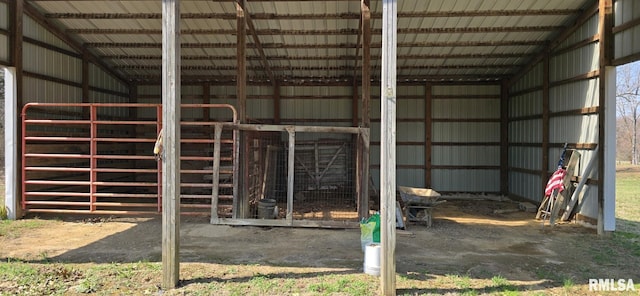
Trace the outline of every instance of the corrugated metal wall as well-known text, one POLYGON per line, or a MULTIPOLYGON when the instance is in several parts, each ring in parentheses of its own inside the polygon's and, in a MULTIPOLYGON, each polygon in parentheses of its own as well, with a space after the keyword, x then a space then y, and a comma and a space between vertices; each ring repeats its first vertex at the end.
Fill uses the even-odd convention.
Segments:
MULTIPOLYGON (((548 60, 548 73, 544 73, 544 59, 532 67, 529 72, 511 84, 509 94, 509 193, 513 196, 541 202, 548 177, 556 168, 564 142, 574 147, 581 155, 581 161, 577 168, 576 176, 582 178, 587 163, 594 155, 593 150, 598 141, 598 113, 599 95, 598 91, 599 49, 598 42, 583 42, 598 34, 598 18, 597 14, 590 18, 577 30, 553 49, 548 60), (545 85, 548 85, 548 111, 543 109, 545 85), (548 120, 548 131, 544 130, 546 117, 548 120), (544 152, 545 140, 549 148, 544 152), (546 166, 547 172, 541 172, 546 166), (548 77, 548 84, 543 81, 548 77), (547 163, 543 163, 546 155, 547 163)), ((587 185, 582 198, 580 214, 593 218, 597 217, 597 185, 587 185)))
MULTIPOLYGON (((3 34, 0 34, 0 61, 4 62, 4 63, 8 64, 9 60, 9 37, 3 34)), ((8 21, 9 20, 7 3, 0 2, 0 29, 8 30, 9 26, 8 21)))
MULTIPOLYGON (((500 85, 432 85, 431 87, 415 85, 397 85, 397 184, 402 186, 429 187, 441 192, 485 192, 496 193, 500 191, 500 85), (431 155, 427 160, 426 149, 431 144, 431 155), (432 130, 426 131, 427 121, 432 122, 432 130), (426 100, 431 99, 431 110, 427 110, 426 100), (429 181, 427 171, 431 167, 431 178, 429 181), (427 134, 431 135, 431 142, 427 142, 427 134), (431 89, 431 93, 427 94, 426 89, 431 89)), ((371 173, 377 187, 379 183, 380 123, 380 102, 378 94, 372 101, 371 173)), ((372 93, 379 94, 379 87, 373 87, 372 93)))
POLYGON ((640 53, 640 25, 637 24, 637 20, 640 19, 640 3, 636 0, 616 0, 614 3, 614 26, 619 27, 636 20, 636 24, 620 31, 614 29, 615 46, 615 51, 614 55, 616 59, 626 60, 623 62, 631 62, 630 57, 635 56, 634 60, 638 60, 638 56, 640 53))
MULTIPOLYGON (((28 16, 24 16, 24 36, 48 45, 43 46, 25 41, 23 47, 24 86, 23 97, 24 103, 35 102, 54 103, 83 103, 82 92, 82 59, 80 54, 76 52, 68 45, 28 16)), ((88 82, 90 90, 88 102, 103 102, 112 103, 129 101, 127 84, 113 77, 101 68, 89 63, 88 82)), ((124 110, 108 110, 109 116, 129 116, 124 110)))

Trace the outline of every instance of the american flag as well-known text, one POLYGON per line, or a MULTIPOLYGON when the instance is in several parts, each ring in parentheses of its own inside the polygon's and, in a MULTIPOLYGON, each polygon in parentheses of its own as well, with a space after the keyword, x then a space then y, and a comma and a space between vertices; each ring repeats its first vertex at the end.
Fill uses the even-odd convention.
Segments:
POLYGON ((550 196, 555 189, 558 189, 558 192, 562 192, 564 189, 563 181, 566 174, 566 170, 562 168, 558 168, 553 174, 550 178, 547 184, 545 191, 545 196, 550 196))

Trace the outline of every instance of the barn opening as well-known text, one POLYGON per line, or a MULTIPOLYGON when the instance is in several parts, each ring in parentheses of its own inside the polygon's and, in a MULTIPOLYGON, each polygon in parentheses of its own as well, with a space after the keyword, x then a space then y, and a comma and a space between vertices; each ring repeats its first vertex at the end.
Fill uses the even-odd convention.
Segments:
MULTIPOLYGON (((379 187, 380 111, 381 1, 181 1, 181 65, 182 199, 185 212, 235 221, 258 218, 260 199, 275 199, 274 215, 277 221, 308 220, 356 222, 368 208, 370 191, 379 187), (286 126, 326 128, 312 131, 289 131, 286 126), (250 131, 248 124, 275 127, 268 131, 250 131), (213 105, 232 105, 238 118, 221 109, 213 105), (219 143, 219 163, 216 171, 215 144, 219 143), (217 196, 217 209, 211 210, 214 192, 217 196), (339 204, 346 211, 326 211, 339 204), (221 125, 220 138, 216 140, 216 125, 221 125)), ((615 162, 606 146, 614 132, 608 113, 616 80, 611 67, 637 60, 639 49, 632 41, 637 34, 637 7, 629 0, 608 1, 576 0, 566 1, 473 2, 457 1, 404 2, 399 8, 398 52, 397 185, 431 188, 443 193, 499 194, 539 204, 547 180, 565 143, 582 155, 574 180, 587 179, 578 216, 594 223, 604 211, 608 219, 606 230, 613 230, 611 168, 615 162), (597 174, 584 174, 590 159, 597 161, 597 174)), ((63 1, 0 1, 0 11, 8 22, 0 24, 0 38, 4 45, 0 63, 15 69, 16 95, 11 98, 18 106, 10 120, 16 129, 16 162, 16 188, 11 207, 14 216, 45 211, 146 214, 159 212, 160 167, 152 152, 160 129, 161 67, 161 4, 153 1, 63 1)))

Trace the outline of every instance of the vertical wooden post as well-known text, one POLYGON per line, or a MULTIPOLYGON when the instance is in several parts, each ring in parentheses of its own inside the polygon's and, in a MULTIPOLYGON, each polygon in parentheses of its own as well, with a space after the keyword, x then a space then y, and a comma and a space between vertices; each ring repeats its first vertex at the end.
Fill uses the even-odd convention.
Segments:
POLYGON ((280 112, 281 112, 280 108, 281 108, 280 102, 281 96, 280 89, 280 85, 278 81, 275 81, 273 86, 274 88, 274 107, 273 105, 274 111, 273 109, 274 115, 274 124, 280 124, 281 122, 281 116, 280 112))
POLYGON ((294 180, 295 172, 294 168, 295 164, 295 130, 293 126, 286 127, 288 134, 288 147, 287 176, 287 205, 286 218, 288 225, 293 225, 293 209, 294 187, 294 180))
MULTIPOLYGON (((245 0, 236 0, 237 46, 236 50, 237 66, 237 74, 236 94, 238 117, 240 123, 247 123, 247 104, 246 89, 247 85, 246 68, 246 29, 245 0)), ((241 157, 239 165, 239 192, 237 196, 234 196, 233 213, 233 218, 247 218, 248 212, 248 161, 246 157, 241 157)), ((245 131, 240 131, 240 137, 239 142, 241 154, 247 156, 249 152, 249 147, 248 138, 245 131)))
POLYGON ((500 117, 501 140, 500 151, 500 190, 503 195, 508 195, 509 187, 509 145, 508 137, 509 123, 509 84, 507 79, 503 79, 501 86, 501 97, 500 104, 501 108, 500 117))
POLYGON ((427 82, 425 86, 425 188, 432 188, 432 140, 432 127, 433 123, 432 118, 433 111, 432 110, 433 103, 432 86, 431 82, 427 82))
POLYGON ((599 80, 598 141, 599 145, 598 156, 598 214, 597 231, 598 235, 604 235, 608 232, 615 230, 615 150, 616 146, 615 131, 616 112, 615 99, 615 67, 611 67, 611 62, 613 58, 613 11, 612 0, 599 0, 599 56, 599 80), (611 135, 607 134, 611 131, 611 135))
MULTIPOLYGON (((370 119, 371 78, 371 56, 370 52, 371 40, 371 25, 370 0, 361 0, 362 34, 362 54, 361 95, 362 99, 361 120, 361 127, 368 129, 360 133, 358 137, 360 140, 360 148, 358 153, 359 167, 358 167, 360 175, 359 182, 359 201, 358 210, 360 218, 368 217, 369 213, 369 169, 370 158, 369 151, 370 139, 369 135, 370 119)), ((357 93, 356 83, 354 83, 355 92, 357 93)))
POLYGON ((163 133, 162 194, 163 200, 162 227, 163 231, 162 244, 163 278, 162 284, 164 288, 175 288, 179 280, 180 212, 180 123, 181 119, 180 114, 181 97, 180 92, 180 5, 179 0, 163 0, 163 13, 162 24, 163 38, 162 86, 163 122, 163 133))
POLYGON ((381 109, 381 164, 380 168, 381 214, 381 295, 396 295, 395 286, 395 276, 396 266, 395 262, 396 210, 396 105, 396 58, 397 36, 397 0, 383 0, 382 34, 381 109))
POLYGON ((23 32, 24 0, 15 0, 8 3, 9 15, 9 56, 12 69, 5 70, 5 79, 8 83, 5 84, 5 116, 7 124, 5 128, 5 202, 7 209, 8 219, 18 219, 22 214, 22 209, 19 204, 22 198, 22 149, 21 140, 22 142, 21 114, 23 103, 23 32))
POLYGON ((214 149, 213 153, 214 159, 213 163, 212 184, 211 216, 211 224, 218 224, 218 213, 219 191, 219 183, 220 155, 221 147, 222 123, 215 123, 214 142, 214 149))
POLYGON ((542 148, 542 160, 540 178, 541 176, 541 183, 540 185, 543 192, 546 186, 549 175, 549 169, 550 125, 550 101, 549 60, 549 53, 547 53, 542 61, 543 65, 542 106, 542 148))
POLYGON ((236 4, 237 42, 236 46, 237 70, 236 78, 237 76, 236 95, 238 116, 240 123, 246 123, 247 116, 246 109, 246 35, 246 21, 244 7, 245 0, 237 0, 236 4))

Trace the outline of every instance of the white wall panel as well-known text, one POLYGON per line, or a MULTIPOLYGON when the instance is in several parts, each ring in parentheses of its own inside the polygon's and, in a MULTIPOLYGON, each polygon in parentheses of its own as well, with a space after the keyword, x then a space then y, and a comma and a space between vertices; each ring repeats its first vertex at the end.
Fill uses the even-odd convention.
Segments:
POLYGON ((432 105, 433 110, 432 114, 434 119, 500 119, 500 99, 434 99, 432 105))
POLYGON ((550 119, 550 132, 549 139, 551 143, 563 143, 567 142, 572 143, 597 143, 598 137, 598 115, 586 115, 584 116, 572 116, 554 117, 550 119))
POLYGON ((281 99, 281 117, 283 120, 290 119, 352 119, 352 100, 348 99, 327 99, 323 100, 307 99, 281 99))
POLYGON ((82 83, 82 60, 57 52, 25 42, 23 45, 23 54, 25 58, 23 60, 23 66, 25 71, 49 76, 78 83, 82 83))
POLYGON ((598 43, 593 43, 553 57, 550 59, 550 71, 549 76, 551 82, 559 81, 575 77, 598 69, 599 61, 598 59, 599 47, 598 43))
POLYGON ((512 97, 509 100, 509 118, 518 117, 529 116, 534 115, 538 115, 542 114, 542 90, 538 91, 535 91, 512 97))
POLYGON ((513 83, 511 87, 510 92, 516 92, 524 90, 542 86, 543 82, 543 74, 542 76, 543 68, 543 63, 537 63, 533 68, 517 81, 513 83))
POLYGON ((550 94, 549 103, 551 112, 555 112, 581 109, 587 107, 598 106, 598 95, 599 79, 590 79, 571 83, 565 84, 550 88, 550 94))
POLYGON ((509 123, 509 141, 513 143, 542 143, 542 119, 532 119, 534 120, 515 121, 509 123))
POLYGON ((0 34, 0 61, 4 61, 8 63, 10 58, 9 57, 9 40, 7 36, 0 34))
POLYGON ((47 81, 29 77, 24 77, 24 84, 29 86, 24 88, 23 93, 24 103, 36 102, 45 103, 82 103, 82 89, 49 81, 47 81))
POLYGON ((455 96, 476 95, 500 95, 500 85, 466 85, 462 86, 456 85, 434 85, 432 88, 432 93, 434 96, 443 95, 455 96))
POLYGON ((424 170, 420 169, 398 169, 396 178, 397 178, 396 184, 399 186, 420 187, 424 187, 424 182, 425 178, 424 175, 424 170))
POLYGON ((434 146, 432 149, 432 164, 435 165, 471 166, 496 166, 500 165, 500 147, 496 146, 434 146))
POLYGON ((8 30, 9 26, 8 7, 6 3, 2 2, 0 2, 0 16, 2 16, 0 19, 0 29, 3 29, 8 30))
POLYGON ((538 147, 529 147, 513 146, 509 148, 509 167, 519 168, 533 170, 541 170, 542 162, 542 149, 538 147))
POLYGON ((492 122, 433 122, 433 142, 455 142, 459 143, 476 142, 500 142, 500 123, 492 122))
POLYGON ((457 170, 443 169, 433 169, 432 176, 433 189, 437 191, 450 192, 500 192, 500 170, 465 170, 461 169, 457 170))
POLYGON ((533 201, 541 201, 543 196, 543 187, 541 178, 539 175, 535 175, 514 171, 509 171, 509 192, 518 196, 523 197, 529 199, 533 201))
POLYGON ((425 151, 423 146, 411 145, 399 145, 396 147, 397 157, 397 165, 424 165, 425 161, 424 157, 425 155, 425 151))
POLYGON ((89 85, 91 86, 109 90, 124 93, 128 93, 128 85, 106 72, 101 68, 89 62, 89 85))
MULTIPOLYGON (((635 26, 615 34, 614 38, 615 42, 614 47, 614 58, 622 58, 636 54, 640 54, 640 25, 635 26)), ((640 19, 640 3, 636 0, 616 0, 614 3, 614 17, 615 27, 632 21, 640 19)))
POLYGON ((63 41, 56 37, 56 36, 40 25, 34 20, 32 18, 25 14, 23 21, 23 35, 30 38, 52 45, 56 46, 56 47, 70 51, 75 51, 63 41))

